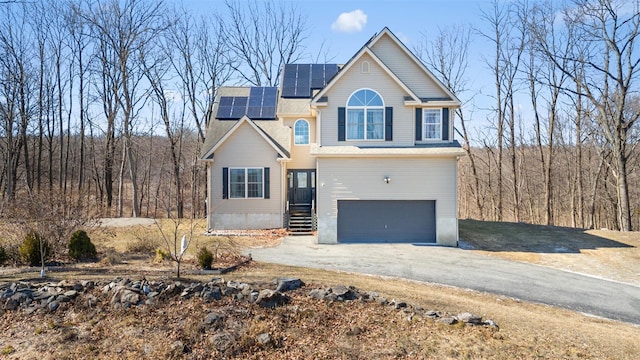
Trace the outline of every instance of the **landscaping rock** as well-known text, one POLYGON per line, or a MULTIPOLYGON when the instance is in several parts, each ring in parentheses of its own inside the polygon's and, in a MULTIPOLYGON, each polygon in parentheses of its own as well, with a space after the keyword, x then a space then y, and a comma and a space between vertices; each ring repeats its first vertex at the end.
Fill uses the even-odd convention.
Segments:
POLYGON ((123 307, 127 308, 131 305, 137 305, 140 301, 140 295, 131 288, 120 287, 116 289, 113 296, 111 299, 111 304, 116 305, 123 305, 123 307))
POLYGON ((272 338, 270 334, 268 333, 263 333, 259 335, 258 335, 256 339, 256 342, 262 346, 266 346, 272 344, 272 338))
POLYGON ((325 298, 328 292, 326 290, 322 289, 313 289, 309 292, 309 296, 315 299, 320 300, 325 300, 325 298))
POLYGON ((6 310, 10 310, 11 311, 15 310, 19 307, 20 303, 16 300, 12 298, 10 298, 6 300, 4 307, 6 310))
POLYGON ((348 287, 341 285, 334 287, 330 288, 330 293, 334 296, 330 296, 330 300, 345 301, 349 300, 353 300, 357 298, 357 290, 353 287, 348 287))
POLYGON ((282 292, 291 291, 295 290, 304 286, 304 283, 298 278, 284 278, 282 279, 278 279, 277 282, 277 286, 276 291, 282 292))
POLYGON ((15 301, 19 304, 25 303, 30 297, 29 295, 31 295, 23 292, 15 292, 10 298, 10 300, 14 300, 15 301))
POLYGON ((392 306, 397 310, 400 309, 407 308, 407 303, 403 301, 398 301, 394 299, 388 304, 392 306))
POLYGON ((279 292, 267 289, 260 291, 256 302, 260 307, 269 308, 273 308, 284 305, 289 302, 290 298, 287 296, 279 292))
POLYGON ((470 313, 466 312, 460 314, 456 316, 457 320, 467 324, 476 325, 480 325, 483 323, 482 318, 481 316, 474 315, 470 313))
POLYGON ((69 298, 74 298, 78 295, 78 291, 74 290, 71 290, 66 292, 65 291, 64 296, 65 296, 69 298))
POLYGON ((60 302, 56 301, 53 301, 47 305, 48 309, 48 310, 52 312, 57 310, 60 306, 61 305, 60 302))
MULTIPOLYGON (((0 309, 8 311, 21 310, 28 314, 40 309, 54 312, 66 302, 71 306, 79 299, 90 308, 109 301, 113 307, 127 309, 133 306, 153 305, 160 301, 183 298, 199 297, 206 302, 221 300, 226 296, 242 302, 249 302, 264 308, 273 308, 285 305, 291 301, 290 297, 283 293, 301 288, 305 284, 298 278, 282 278, 277 280, 277 290, 269 289, 274 283, 248 283, 232 281, 216 278, 207 283, 185 283, 178 281, 168 283, 143 280, 135 281, 117 278, 110 282, 79 281, 74 283, 66 281, 38 284, 37 287, 27 282, 16 282, 8 284, 0 284, 0 309)), ((381 304, 390 306, 407 314, 406 319, 410 321, 416 317, 431 318, 442 324, 453 325, 459 322, 466 324, 499 328, 493 320, 483 320, 481 316, 466 312, 455 315, 432 310, 426 310, 395 299, 390 302, 385 298, 374 292, 362 293, 356 287, 340 285, 325 289, 317 288, 309 291, 308 296, 316 300, 331 301, 349 301, 358 299, 362 301, 376 301, 381 304)), ((216 348, 227 348, 228 339, 236 340, 240 325, 234 326, 227 324, 231 320, 224 310, 220 313, 210 312, 201 320, 205 324, 219 329, 231 327, 235 329, 230 332, 220 332, 210 340, 216 348)), ((270 332, 260 333, 255 339, 257 345, 274 344, 270 332)), ((347 333, 358 335, 359 331, 353 329, 347 333)), ((298 311, 295 304, 291 311, 298 311)))
POLYGON ((205 317, 203 321, 206 325, 218 324, 224 321, 225 317, 223 314, 212 312, 213 313, 208 313, 205 317))
POLYGON ((435 319, 440 317, 440 315, 435 311, 431 310, 424 312, 424 316, 430 318, 435 319))
POLYGON ((458 320, 454 317, 448 316, 450 317, 443 317, 437 320, 435 321, 446 325, 453 325, 458 323, 458 320))
POLYGON ((487 319, 482 324, 486 326, 488 326, 492 328, 498 329, 499 328, 498 326, 493 320, 487 319))

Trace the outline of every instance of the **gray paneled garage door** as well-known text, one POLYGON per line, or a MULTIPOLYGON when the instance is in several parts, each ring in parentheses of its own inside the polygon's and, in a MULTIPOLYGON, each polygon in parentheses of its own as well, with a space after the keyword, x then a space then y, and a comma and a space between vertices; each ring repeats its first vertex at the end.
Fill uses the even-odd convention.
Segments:
POLYGON ((435 214, 435 200, 338 200, 338 242, 371 242, 412 243, 419 242, 428 243, 435 243, 436 239, 435 214))

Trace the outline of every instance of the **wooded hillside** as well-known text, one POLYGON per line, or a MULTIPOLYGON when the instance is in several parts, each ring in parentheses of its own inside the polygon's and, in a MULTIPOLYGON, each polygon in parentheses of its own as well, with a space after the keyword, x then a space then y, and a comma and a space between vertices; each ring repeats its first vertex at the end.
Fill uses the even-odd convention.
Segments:
MULTIPOLYGON (((197 160, 217 89, 223 85, 278 86, 282 64, 302 60, 308 31, 304 16, 292 3, 226 1, 206 14, 195 14, 172 3, 147 0, 63 1, 47 0, 35 2, 0 2, 0 215, 5 218, 40 217, 49 212, 98 216, 203 217, 207 174, 197 160)), ((425 34, 413 50, 464 103, 457 115, 456 130, 469 155, 460 160, 460 217, 629 230, 640 221, 640 197, 638 193, 637 120, 640 116, 638 32, 640 28, 639 0, 575 0, 564 5, 543 1, 507 3, 496 1, 478 14, 484 25, 480 30, 465 25, 443 27, 438 34, 425 34), (473 100, 479 90, 470 85, 469 61, 483 61, 495 80, 490 86, 494 102, 490 109, 478 109, 473 100), (480 39, 493 45, 485 59, 470 59, 469 44, 480 39), (487 113, 486 125, 470 127, 474 112, 487 113)))

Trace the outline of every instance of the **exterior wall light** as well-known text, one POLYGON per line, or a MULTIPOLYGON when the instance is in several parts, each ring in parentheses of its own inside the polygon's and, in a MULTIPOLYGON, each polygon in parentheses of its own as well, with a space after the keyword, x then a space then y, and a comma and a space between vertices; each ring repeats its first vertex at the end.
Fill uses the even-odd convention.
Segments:
POLYGON ((390 183, 391 179, 389 176, 385 176, 384 178, 384 182, 388 184, 390 183))

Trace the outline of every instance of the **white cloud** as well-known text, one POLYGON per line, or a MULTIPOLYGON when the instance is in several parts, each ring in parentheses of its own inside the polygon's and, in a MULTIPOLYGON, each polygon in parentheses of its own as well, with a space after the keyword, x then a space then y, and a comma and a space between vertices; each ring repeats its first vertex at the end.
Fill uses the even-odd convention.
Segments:
POLYGON ((362 10, 358 9, 351 12, 345 13, 341 13, 336 20, 331 26, 331 29, 338 32, 354 32, 361 31, 367 23, 367 16, 362 10))

